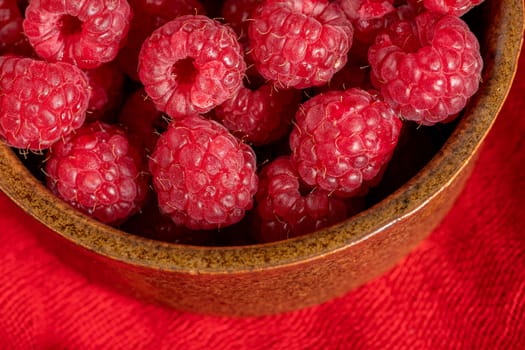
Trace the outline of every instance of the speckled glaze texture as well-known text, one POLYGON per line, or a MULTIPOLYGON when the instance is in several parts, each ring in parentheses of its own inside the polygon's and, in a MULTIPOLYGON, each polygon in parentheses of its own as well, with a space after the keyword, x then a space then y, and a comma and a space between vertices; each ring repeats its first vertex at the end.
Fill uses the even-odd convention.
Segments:
POLYGON ((396 264, 436 227, 454 203, 472 170, 478 149, 493 124, 510 88, 517 66, 517 60, 523 40, 523 0, 487 0, 482 6, 480 23, 484 23, 480 38, 485 64, 481 88, 468 105, 464 115, 443 147, 422 170, 407 183, 379 203, 343 223, 305 236, 276 243, 237 247, 209 248, 163 243, 134 236, 95 222, 58 200, 26 170, 12 150, 0 144, 0 188, 15 202, 43 224, 42 230, 35 233, 47 247, 90 279, 142 299, 183 310, 202 313, 236 316, 270 314, 306 307, 337 297, 383 273, 396 264))

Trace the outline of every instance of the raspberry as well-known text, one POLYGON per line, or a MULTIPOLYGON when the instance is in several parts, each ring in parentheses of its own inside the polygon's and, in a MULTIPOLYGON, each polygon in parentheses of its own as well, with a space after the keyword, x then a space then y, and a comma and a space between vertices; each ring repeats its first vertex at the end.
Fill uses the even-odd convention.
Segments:
POLYGON ((88 121, 91 121, 99 119, 111 119, 112 114, 117 110, 123 98, 124 74, 116 64, 112 62, 103 65, 97 68, 85 71, 88 78, 91 91, 91 97, 89 103, 87 114, 88 121))
POLYGON ((239 38, 243 38, 247 36, 248 30, 249 21, 252 17, 252 13, 259 4, 263 2, 263 0, 227 0, 223 2, 221 14, 227 24, 228 23, 235 31, 239 36, 239 38))
POLYGON ((360 20, 369 20, 382 17, 388 13, 394 11, 394 0, 338 0, 339 4, 347 16, 351 21, 360 20))
POLYGON ((163 111, 173 118, 179 118, 190 114, 207 112, 235 95, 242 85, 242 81, 246 68, 241 48, 232 29, 216 21, 201 15, 189 15, 179 17, 165 24, 159 28, 144 42, 139 57, 139 77, 144 86, 146 91, 159 110, 163 111))
POLYGON ((483 64, 478 41, 465 22, 458 17, 427 12, 423 12, 411 20, 394 21, 385 31, 378 35, 375 42, 370 48, 368 56, 371 67, 372 79, 379 89, 387 102, 405 119, 412 120, 424 125, 432 125, 439 122, 450 120, 464 108, 469 98, 477 91, 481 78, 481 72, 483 64))
POLYGON ((126 126, 129 132, 133 137, 137 137, 140 143, 144 145, 145 149, 148 154, 152 152, 154 148, 160 133, 166 130, 167 126, 167 122, 162 113, 157 109, 153 103, 147 96, 144 89, 139 89, 131 94, 126 100, 118 118, 119 122, 126 126))
POLYGON ((290 135, 291 159, 301 178, 308 185, 317 187, 342 197, 349 197, 363 194, 378 181, 396 146, 401 126, 401 122, 392 109, 375 95, 357 88, 352 88, 344 91, 334 91, 315 96, 303 104, 295 116, 295 126, 290 135))
POLYGON ((234 29, 238 36, 238 40, 242 47, 245 53, 244 58, 247 65, 246 78, 250 85, 261 85, 265 83, 265 79, 261 77, 256 69, 251 55, 247 54, 250 50, 250 44, 248 38, 248 25, 252 17, 252 13, 257 6, 263 1, 261 0, 227 0, 223 3, 221 13, 225 22, 234 29))
POLYGON ((22 25, 23 19, 19 5, 16 0, 0 0, 0 54, 11 54, 19 56, 30 57, 35 56, 34 52, 25 35, 24 36, 22 25))
POLYGON ((342 221, 347 217, 347 209, 344 201, 336 197, 331 197, 328 192, 318 188, 312 190, 301 185, 299 177, 288 156, 280 156, 264 167, 259 174, 259 187, 256 195, 255 224, 254 230, 260 241, 276 241, 305 234, 342 221))
POLYGON ((396 20, 414 18, 420 7, 418 3, 401 5, 394 8, 390 5, 391 1, 383 2, 384 7, 384 11, 377 11, 367 15, 366 12, 355 10, 356 3, 354 1, 340 0, 341 6, 350 20, 354 27, 354 40, 362 42, 364 44, 372 44, 377 34, 383 30, 392 22, 396 20))
POLYGON ((139 210, 146 198, 148 187, 148 178, 145 174, 145 163, 144 158, 139 149, 129 142, 126 133, 119 127, 95 121, 84 126, 55 144, 50 150, 48 159, 45 165, 48 188, 57 196, 74 207, 102 222, 115 225, 122 222, 139 210))
POLYGON ((23 36, 22 31, 22 21, 23 19, 18 8, 16 0, 0 0, 0 52, 4 52, 5 48, 12 44, 16 43, 23 36))
POLYGON ((168 127, 167 131, 160 136, 150 160, 149 165, 161 212, 170 215, 175 223, 193 229, 212 229, 233 224, 241 220, 247 210, 251 209, 258 183, 255 154, 249 146, 240 142, 220 124, 196 115, 174 120, 168 127))
POLYGON ((364 89, 373 88, 372 84, 370 81, 370 71, 367 57, 368 45, 362 43, 356 40, 353 44, 348 54, 347 62, 343 68, 335 74, 329 82, 325 85, 313 90, 317 92, 327 92, 333 90, 345 90, 352 87, 359 87, 364 89))
POLYGON ((353 36, 353 27, 338 5, 327 0, 267 0, 257 7, 253 13, 253 18, 249 26, 249 37, 252 57, 259 72, 264 78, 276 82, 278 87, 288 88, 292 87, 301 88, 324 85, 331 79, 333 75, 345 65, 348 51, 352 44, 353 36))
POLYGON ((24 35, 22 27, 23 18, 16 0, 0 0, 0 55, 9 54, 26 57, 34 57, 36 56, 26 36, 24 35))
POLYGON ((272 84, 268 83, 253 91, 248 88, 243 87, 235 97, 227 101, 215 109, 216 119, 224 125, 236 136, 247 142, 257 146, 271 143, 285 136, 289 131, 291 125, 291 121, 298 107, 301 100, 301 95, 300 91, 292 89, 288 90, 275 90, 272 84))
POLYGON ((198 0, 129 0, 129 3, 134 13, 139 15, 135 16, 132 21, 125 46, 120 50, 117 58, 122 67, 123 71, 132 79, 139 81, 137 70, 139 53, 144 40, 156 29, 162 25, 175 18, 183 15, 198 14, 204 14, 204 9, 198 0))
POLYGON ((45 149, 74 130, 80 127, 84 122, 90 96, 87 77, 81 70, 74 66, 66 63, 49 63, 28 58, 21 58, 13 56, 0 56, 0 137, 13 147, 37 151, 45 149))
POLYGON ((128 31, 130 21, 132 16, 129 4, 124 0, 31 0, 26 10, 26 15, 23 24, 24 31, 37 54, 48 61, 62 61, 75 64, 83 69, 92 69, 112 60, 116 57, 119 48, 128 31))
POLYGON ((463 15, 469 11, 476 6, 482 3, 485 0, 423 0, 423 5, 426 9, 443 14, 453 15, 459 17, 463 15))

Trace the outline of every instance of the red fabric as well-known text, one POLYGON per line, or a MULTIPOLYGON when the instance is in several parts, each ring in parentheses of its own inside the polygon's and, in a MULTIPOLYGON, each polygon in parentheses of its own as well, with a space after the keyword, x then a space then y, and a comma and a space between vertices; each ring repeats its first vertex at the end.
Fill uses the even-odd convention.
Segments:
POLYGON ((438 229, 411 254, 392 271, 343 297, 313 308, 275 316, 240 319, 194 315, 145 304, 111 292, 92 284, 38 246, 33 233, 42 227, 27 216, 4 196, 0 194, 0 349, 29 349, 151 349, 385 349, 517 349, 525 347, 525 211, 522 204, 525 200, 525 102, 523 96, 525 85, 525 56, 521 67, 507 102, 485 144, 473 175, 453 209, 438 229))

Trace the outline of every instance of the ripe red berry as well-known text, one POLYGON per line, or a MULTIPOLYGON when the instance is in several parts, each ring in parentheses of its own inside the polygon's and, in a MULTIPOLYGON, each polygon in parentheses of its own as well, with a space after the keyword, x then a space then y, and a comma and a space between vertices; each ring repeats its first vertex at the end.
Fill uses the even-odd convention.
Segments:
POLYGON ((356 20, 368 20, 382 17, 388 13, 394 11, 394 4, 395 0, 338 0, 338 2, 345 13, 352 22, 356 20))
POLYGON ((157 109, 153 103, 148 97, 143 89, 139 89, 128 96, 117 120, 124 125, 132 136, 138 138, 138 140, 145 148, 148 154, 152 152, 158 139, 158 135, 166 130, 168 123, 162 112, 157 109))
POLYGON ((87 76, 81 70, 74 66, 66 63, 49 63, 28 58, 21 58, 13 56, 0 56, 0 138, 4 140, 10 145, 17 148, 39 151, 47 148, 79 127, 84 123, 90 95, 87 76))
POLYGON ((484 0, 427 0, 422 0, 423 6, 427 9, 438 13, 445 14, 453 15, 459 17, 463 15, 469 11, 476 6, 482 3, 484 0))
POLYGON ((88 121, 101 120, 111 121, 123 98, 124 92, 124 75, 117 64, 111 62, 90 70, 85 71, 89 81, 89 86, 91 90, 91 97, 89 103, 87 114, 88 121))
POLYGON ((142 152, 129 142, 127 134, 119 126, 102 123, 97 121, 86 125, 54 145, 50 150, 45 167, 47 179, 47 185, 53 193, 74 207, 102 222, 110 224, 119 224, 138 211, 146 199, 149 181, 145 171, 146 167, 145 159, 142 152))
POLYGON ((253 11, 253 18, 249 26, 250 53, 260 74, 266 79, 274 81, 279 87, 290 88, 304 88, 323 85, 327 83, 335 73, 345 65, 348 51, 352 44, 353 34, 353 27, 337 4, 328 0, 266 0, 253 11))
POLYGON ((328 192, 319 188, 311 189, 301 184, 299 177, 288 156, 280 156, 261 169, 259 176, 259 185, 256 197, 256 205, 254 219, 254 231, 259 240, 265 242, 275 241, 303 235, 344 220, 347 216, 347 209, 344 201, 336 197, 330 196, 328 192))
POLYGON ((231 225, 241 220, 247 210, 251 209, 258 183, 255 154, 251 148, 238 140, 223 126, 217 122, 195 115, 177 119, 168 125, 168 130, 160 136, 150 160, 149 165, 161 212, 170 215, 174 222, 192 229, 212 229, 231 225))
POLYGON ((270 82, 262 86, 258 89, 253 91, 247 87, 243 87, 235 97, 227 101, 215 109, 215 113, 216 119, 224 125, 236 136, 248 143, 258 146, 271 143, 283 137, 289 132, 292 119, 298 107, 301 100, 301 92, 295 89, 285 90, 276 90, 270 82))
POLYGON ((356 40, 353 44, 348 54, 347 62, 343 68, 335 74, 329 82, 323 86, 314 89, 315 92, 326 92, 334 90, 345 90, 354 87, 358 87, 366 90, 373 88, 373 86, 370 80, 370 68, 368 64, 367 54, 368 50, 368 45, 356 40))
POLYGON ((263 0, 225 0, 223 3, 221 12, 225 22, 232 27, 239 36, 240 40, 241 40, 247 36, 249 22, 252 18, 252 13, 257 6, 263 2, 263 0))
POLYGON ((469 98, 478 90, 483 62, 481 57, 479 43, 464 21, 457 17, 449 15, 441 15, 430 12, 423 12, 411 20, 400 20, 392 22, 385 31, 378 35, 375 42, 370 48, 368 55, 372 73, 372 79, 379 89, 387 102, 405 119, 412 120, 424 125, 430 125, 453 118, 464 108, 469 98))
POLYGON ((23 18, 17 0, 0 0, 0 55, 10 54, 25 57, 32 57, 36 56, 26 36, 24 35, 22 26, 23 18))
MULTIPOLYGON (((378 0, 378 1, 371 0, 362 2, 351 0, 338 0, 342 8, 354 27, 354 39, 364 44, 371 44, 375 40, 375 36, 387 27, 391 22, 396 20, 413 18, 421 7, 418 3, 408 3, 394 7, 391 1, 378 0)), ((413 0, 417 2, 421 0, 413 0)))
POLYGON ((20 41, 23 36, 22 25, 22 21, 23 19, 17 5, 17 0, 2 0, 0 3, 0 54, 6 52, 10 46, 20 41))
POLYGON ((175 18, 183 15, 198 14, 204 14, 204 9, 198 0, 128 0, 134 14, 136 14, 132 20, 126 43, 120 50, 117 59, 123 70, 130 78, 139 81, 137 70, 138 68, 138 58, 142 44, 146 38, 150 36, 153 31, 162 25, 175 18))
POLYGON ((241 47, 237 41, 235 32, 229 27, 207 17, 199 15, 189 15, 179 17, 165 24, 159 28, 144 42, 139 57, 139 77, 145 88, 146 92, 158 108, 174 118, 180 118, 192 113, 206 113, 217 106, 235 95, 242 85, 242 81, 246 68, 241 47))
POLYGON ((290 136, 291 157, 293 164, 297 169, 300 177, 307 185, 320 188, 341 197, 346 197, 364 194, 368 189, 378 181, 396 146, 401 126, 401 122, 392 109, 375 95, 357 88, 353 88, 343 91, 335 91, 317 95, 304 103, 295 116, 295 124, 290 136))
POLYGON ((38 55, 49 61, 61 61, 74 64, 84 69, 91 69, 113 60, 116 56, 119 48, 127 34, 132 16, 129 4, 126 0, 31 0, 27 8, 23 24, 24 32, 38 55))

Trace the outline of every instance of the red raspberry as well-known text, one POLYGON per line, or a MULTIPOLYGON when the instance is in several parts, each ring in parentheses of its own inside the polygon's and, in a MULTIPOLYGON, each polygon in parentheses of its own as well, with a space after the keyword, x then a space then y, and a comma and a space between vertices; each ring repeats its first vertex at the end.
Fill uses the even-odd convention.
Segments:
POLYGON ((253 19, 249 26, 249 37, 252 57, 259 72, 264 78, 274 81, 280 87, 288 88, 292 87, 301 88, 324 85, 331 79, 333 75, 345 65, 348 51, 352 44, 353 36, 353 27, 338 5, 327 0, 267 0, 257 7, 253 14, 253 19))
POLYGON ((0 0, 0 53, 5 52, 5 48, 19 41, 22 36, 23 38, 22 27, 22 21, 23 19, 17 5, 17 0, 0 0))
POLYGON ((184 15, 197 14, 204 14, 204 9, 198 0, 129 0, 133 13, 138 14, 133 18, 125 46, 119 51, 118 60, 121 65, 124 72, 132 79, 139 81, 137 70, 138 66, 138 58, 141 47, 146 38, 150 36, 153 31, 162 25, 175 18, 184 15))
POLYGON ((0 0, 0 55, 11 54, 19 56, 30 57, 35 56, 32 48, 23 32, 22 24, 23 22, 23 18, 17 0, 0 0))
POLYGON ((23 28, 37 54, 48 61, 62 61, 74 64, 84 69, 92 69, 112 60, 116 57, 119 47, 126 36, 129 28, 129 23, 132 16, 129 4, 124 0, 31 0, 26 12, 23 28))
POLYGON ((248 30, 249 22, 252 17, 252 13, 255 9, 263 0, 226 0, 223 4, 221 12, 225 22, 234 29, 238 36, 238 40, 244 50, 245 54, 244 58, 247 65, 246 75, 246 79, 250 85, 261 85, 265 83, 265 79, 261 77, 256 69, 253 61, 251 55, 246 54, 250 52, 250 44, 248 38, 248 30))
POLYGON ((206 113, 217 106, 235 95, 242 85, 242 81, 246 68, 241 47, 237 41, 234 31, 229 27, 207 17, 199 15, 195 16, 189 15, 179 17, 165 24, 159 28, 144 42, 139 57, 139 76, 147 93, 158 108, 174 118, 178 118, 195 113, 206 113))
POLYGON ((292 118, 293 118, 301 100, 301 92, 293 89, 287 90, 276 90, 270 82, 253 91, 248 88, 243 87, 235 97, 227 101, 215 109, 215 118, 228 128, 234 135, 247 142, 257 146, 271 143, 283 137, 289 132, 292 118))
POLYGON ((227 226, 240 221, 253 204, 253 197, 257 189, 256 161, 254 152, 249 146, 240 142, 219 123, 195 115, 174 120, 169 126, 167 131, 160 136, 155 149, 150 159, 149 165, 153 178, 153 184, 156 191, 161 212, 170 215, 174 222, 192 229, 210 229, 227 226))
POLYGON ((485 0, 423 0, 423 5, 426 9, 443 14, 453 15, 459 17, 463 15, 469 11, 476 6, 482 3, 485 0))
POLYGON ((110 224, 119 224, 139 210, 146 198, 148 187, 148 178, 145 174, 145 159, 138 149, 128 141, 128 136, 121 128, 97 121, 84 126, 55 144, 50 150, 48 159, 44 166, 47 178, 47 185, 53 193, 74 207, 102 222, 110 224))
POLYGON ((310 186, 318 187, 341 197, 347 197, 363 194, 378 181, 396 146, 401 126, 401 122, 392 109, 375 95, 357 88, 352 88, 344 91, 335 91, 317 95, 306 102, 297 112, 295 126, 290 135, 291 158, 302 180, 310 186))
POLYGON ((54 143, 79 127, 84 123, 90 95, 87 76, 81 70, 74 66, 66 63, 49 63, 28 58, 21 58, 13 56, 0 56, 0 137, 13 147, 38 151, 48 148, 54 143))
POLYGON ((263 0, 227 0, 223 3, 221 12, 225 22, 231 26, 239 36, 239 38, 243 38, 247 36, 249 22, 252 17, 252 13, 259 4, 263 2, 263 0))
POLYGON ((418 15, 412 20, 401 20, 393 22, 385 31, 378 35, 375 42, 370 48, 368 56, 371 67, 372 79, 379 89, 387 102, 405 119, 412 120, 424 125, 430 125, 453 118, 464 108, 469 98, 477 91, 481 78, 481 72, 483 64, 478 41, 465 22, 454 16, 425 12, 418 15))
POLYGON ((16 0, 0 0, 0 55, 9 54, 25 57, 36 57, 36 56, 26 36, 24 35, 22 27, 23 18, 20 11, 16 0))
POLYGON ((358 12, 352 10, 353 1, 344 0, 340 0, 341 6, 352 23, 354 27, 354 40, 362 42, 364 44, 371 44, 374 42, 376 35, 386 28, 393 21, 401 19, 412 19, 417 13, 420 8, 419 4, 408 4, 395 7, 387 5, 391 1, 384 2, 385 10, 373 15, 368 15, 358 12))
POLYGON ((126 126, 130 134, 138 138, 148 154, 152 152, 158 139, 158 135, 166 130, 167 126, 167 118, 163 118, 163 113, 157 109, 151 100, 147 96, 144 89, 139 89, 131 94, 126 100, 118 118, 119 122, 126 126))
POLYGON ((327 84, 313 90, 316 92, 327 92, 333 90, 345 90, 354 87, 359 87, 366 90, 374 87, 370 81, 370 71, 367 57, 368 45, 364 44, 359 41, 354 41, 353 45, 348 54, 347 63, 341 70, 337 72, 327 84))
POLYGON ((116 64, 112 62, 103 65, 97 68, 85 71, 88 78, 91 91, 91 97, 89 103, 87 114, 87 119, 90 121, 104 119, 110 120, 112 116, 119 106, 123 98, 124 74, 116 64))
POLYGON ((376 18, 380 18, 390 12, 394 11, 394 0, 338 0, 339 4, 345 13, 351 21, 360 20, 368 20, 376 18))
POLYGON ((344 201, 336 197, 331 197, 328 192, 318 188, 312 190, 301 185, 298 174, 288 156, 280 156, 264 167, 259 174, 259 185, 256 197, 256 205, 254 223, 254 230, 260 241, 267 242, 285 239, 305 234, 339 222, 347 218, 347 209, 344 201))

